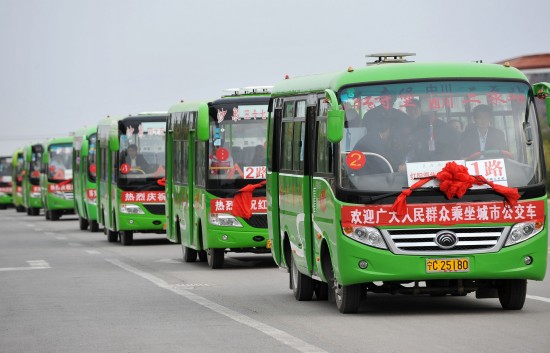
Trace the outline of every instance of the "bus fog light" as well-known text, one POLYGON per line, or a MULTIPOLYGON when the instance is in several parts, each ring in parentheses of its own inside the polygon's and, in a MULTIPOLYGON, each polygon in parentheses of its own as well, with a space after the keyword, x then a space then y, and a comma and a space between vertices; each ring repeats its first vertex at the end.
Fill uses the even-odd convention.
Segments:
POLYGON ((373 227, 359 227, 352 226, 348 227, 344 227, 343 232, 346 236, 363 244, 377 248, 383 249, 387 249, 387 246, 384 240, 382 235, 378 229, 373 227))
POLYGON ((368 262, 364 260, 360 260, 362 261, 359 261, 358 266, 362 269, 366 269, 368 266, 368 262))
POLYGON ((228 239, 228 236, 224 234, 224 235, 221 236, 221 239, 225 241, 228 239))
POLYGON ((505 246, 515 245, 524 241, 534 236, 542 231, 544 222, 540 221, 536 221, 534 222, 527 222, 519 223, 513 226, 510 232, 506 241, 505 246))
POLYGON ((131 224, 134 224, 134 221, 133 220, 129 220, 130 225, 131 224))
POLYGON ((527 265, 531 265, 533 261, 533 258, 530 256, 525 256, 524 259, 524 263, 527 265))

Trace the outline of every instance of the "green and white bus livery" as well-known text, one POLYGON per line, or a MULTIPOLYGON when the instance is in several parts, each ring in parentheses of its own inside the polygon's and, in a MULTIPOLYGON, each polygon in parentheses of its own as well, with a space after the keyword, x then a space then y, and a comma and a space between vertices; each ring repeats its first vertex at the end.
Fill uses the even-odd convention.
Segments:
POLYGON ((98 220, 103 226, 109 242, 116 242, 120 238, 122 245, 132 245, 134 233, 165 233, 165 193, 164 189, 165 171, 165 131, 167 114, 163 113, 145 113, 118 118, 110 117, 104 119, 98 124, 97 161, 98 187, 97 191, 98 209, 98 220))
POLYGON ((21 148, 16 150, 13 154, 12 159, 12 196, 13 204, 15 207, 16 212, 25 212, 25 208, 23 204, 23 189, 24 163, 24 150, 21 148))
POLYGON ((23 205, 26 209, 28 215, 33 216, 37 216, 40 214, 40 210, 43 206, 42 201, 40 183, 40 173, 44 148, 43 144, 39 143, 24 147, 24 170, 22 184, 23 205))
POLYGON ((73 180, 74 190, 75 212, 79 219, 79 229, 84 230, 88 229, 92 232, 96 232, 100 229, 97 219, 97 195, 96 172, 96 153, 97 125, 78 130, 75 134, 73 145, 72 164, 73 162, 73 180))
POLYGON ((4 156, 0 158, 0 209, 5 209, 13 205, 12 191, 12 157, 4 156))
POLYGON ((185 102, 172 106, 169 111, 167 146, 167 161, 171 161, 167 173, 167 236, 171 241, 181 243, 184 262, 195 262, 198 256, 201 261, 207 261, 211 268, 223 267, 225 251, 263 253, 268 252, 265 189, 265 151, 268 102, 268 87, 254 87, 236 91, 234 95, 215 100, 202 102, 185 102))
POLYGON ((289 270, 292 289, 297 300, 311 300, 315 292, 317 299, 333 298, 342 314, 356 312, 367 292, 444 295, 465 295, 474 291, 478 298, 498 298, 504 309, 520 310, 525 303, 527 280, 543 280, 547 265, 548 237, 546 225, 547 203, 542 146, 534 100, 550 94, 549 83, 530 85, 522 72, 505 65, 434 63, 410 63, 381 55, 378 62, 359 69, 351 68, 344 72, 284 80, 273 88, 272 98, 273 110, 269 117, 267 189, 269 232, 276 264, 289 270))
POLYGON ((41 188, 41 195, 46 219, 54 221, 58 220, 63 214, 74 214, 73 184, 72 181, 73 176, 72 165, 72 149, 73 137, 61 137, 50 139, 45 145, 44 152, 42 157, 41 176, 40 184, 41 188))

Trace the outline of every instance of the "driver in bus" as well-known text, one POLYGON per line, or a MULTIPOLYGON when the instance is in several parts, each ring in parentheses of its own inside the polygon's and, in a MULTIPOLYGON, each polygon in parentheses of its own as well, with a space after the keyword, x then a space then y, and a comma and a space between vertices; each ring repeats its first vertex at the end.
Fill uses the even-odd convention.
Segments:
POLYGON ((130 144, 127 149, 126 163, 130 166, 131 169, 136 169, 141 170, 145 172, 150 172, 151 167, 144 157, 138 153, 137 146, 134 144, 130 144))
POLYGON ((390 168, 384 160, 385 158, 395 170, 396 166, 392 163, 393 155, 391 140, 391 124, 388 119, 380 118, 370 119, 366 124, 367 130, 366 135, 361 138, 356 144, 353 149, 363 152, 369 152, 374 154, 366 154, 366 161, 364 166, 359 170, 352 172, 357 175, 387 173, 391 172, 390 168))
POLYGON ((491 126, 492 110, 490 106, 485 104, 477 105, 473 110, 473 118, 476 125, 463 132, 460 143, 460 152, 462 157, 468 157, 477 152, 481 152, 491 150, 506 151, 507 147, 504 133, 500 130, 491 126))

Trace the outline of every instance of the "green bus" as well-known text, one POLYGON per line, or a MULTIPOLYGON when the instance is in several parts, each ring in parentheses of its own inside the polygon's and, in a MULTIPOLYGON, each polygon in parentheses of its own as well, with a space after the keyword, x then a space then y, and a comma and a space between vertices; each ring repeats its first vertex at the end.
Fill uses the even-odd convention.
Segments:
POLYGON ((502 309, 519 310, 525 304, 527 280, 543 280, 547 267, 548 236, 546 227, 547 203, 542 145, 534 100, 548 96, 549 83, 530 85, 522 73, 507 65, 490 65, 478 63, 409 63, 403 56, 378 54, 378 60, 362 68, 328 74, 287 79, 274 86, 268 129, 267 186, 269 232, 275 263, 289 271, 291 287, 296 300, 332 299, 343 314, 357 312, 367 293, 459 295, 475 292, 477 298, 499 298, 502 309))
POLYGON ((23 205, 26 209, 28 215, 33 216, 37 216, 40 214, 40 210, 43 206, 42 203, 40 183, 40 174, 42 159, 44 148, 43 144, 39 143, 35 144, 29 145, 24 148, 24 171, 22 183, 22 187, 23 205))
POLYGON ((49 139, 45 144, 42 159, 41 174, 40 178, 41 196, 46 220, 54 221, 59 220, 62 215, 69 214, 74 214, 74 199, 72 177, 73 179, 72 161, 71 163, 73 136, 49 139))
POLYGON ((108 117, 99 122, 98 127, 97 150, 97 172, 99 176, 97 195, 98 205, 98 220, 103 226, 109 242, 116 242, 120 238, 122 245, 132 245, 134 233, 165 233, 165 193, 164 189, 165 171, 165 143, 166 113, 145 113, 116 118, 108 117))
POLYGON ((5 209, 13 205, 12 190, 12 156, 2 156, 0 159, 0 209, 5 209))
POLYGON ((79 226, 80 230, 86 230, 88 229, 92 232, 96 232, 100 229, 97 219, 97 195, 96 172, 96 153, 97 125, 80 129, 75 134, 73 144, 72 158, 73 178, 74 194, 75 212, 79 219, 79 226))
POLYGON ((23 204, 23 200, 22 185, 24 173, 24 150, 21 148, 16 150, 13 154, 12 159, 12 196, 13 204, 15 207, 16 212, 25 212, 25 208, 23 204))
POLYGON ((267 87, 251 87, 244 90, 235 90, 235 94, 211 101, 178 103, 169 109, 170 116, 167 123, 167 162, 167 198, 167 237, 171 242, 181 243, 184 262, 194 262, 198 257, 213 269, 223 267, 225 251, 263 253, 268 252, 265 188, 265 149, 267 125, 267 107, 269 100, 267 87), (248 193, 248 203, 240 206, 241 213, 237 212, 236 204, 237 196, 243 188, 258 188, 248 193))

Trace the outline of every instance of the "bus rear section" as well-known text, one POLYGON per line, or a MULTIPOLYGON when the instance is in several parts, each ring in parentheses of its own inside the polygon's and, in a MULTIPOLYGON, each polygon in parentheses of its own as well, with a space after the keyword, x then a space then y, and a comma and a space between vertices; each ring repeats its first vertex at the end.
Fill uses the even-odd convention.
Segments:
POLYGON ((72 161, 73 165, 73 177, 75 208, 75 212, 79 219, 79 226, 80 230, 89 230, 96 233, 99 229, 99 224, 97 220, 97 195, 96 172, 96 154, 97 126, 93 126, 84 128, 76 132, 73 145, 72 161))
POLYGON ((151 233, 164 234, 166 221, 165 210, 165 139, 166 113, 144 113, 122 118, 108 118, 99 123, 98 129, 99 149, 98 162, 99 172, 98 209, 99 221, 104 226, 109 242, 115 242, 120 238, 122 245, 132 245, 135 233, 151 233))
POLYGON ((13 205, 12 190, 12 157, 4 156, 0 158, 0 209, 6 209, 13 205))
POLYGON ((294 295, 299 300, 332 298, 342 313, 356 312, 367 292, 396 294, 465 295, 474 292, 477 298, 498 298, 503 309, 516 310, 523 308, 528 280, 542 280, 546 273, 548 241, 546 224, 547 204, 542 146, 534 101, 537 96, 543 98, 550 92, 548 84, 530 85, 519 71, 505 66, 476 64, 432 64, 400 63, 378 65, 323 77, 314 82, 305 78, 296 82, 282 82, 280 90, 274 92, 275 106, 270 133, 275 145, 268 175, 268 190, 273 206, 268 210, 274 258, 280 265, 289 269, 294 295), (307 84, 318 86, 324 80, 327 85, 314 96, 308 100, 307 84), (300 120, 297 106, 305 104, 312 120, 300 120), (305 165, 301 173, 294 172, 294 161, 302 156, 305 165), (295 134, 298 121, 306 131, 305 137, 295 134), (294 124, 294 134, 290 135, 290 124, 294 124))
POLYGON ((42 200, 46 219, 53 221, 59 220, 61 216, 68 214, 74 214, 73 176, 72 163, 72 149, 73 137, 62 137, 49 140, 46 145, 42 161, 42 170, 40 183, 42 200))
POLYGON ((265 189, 265 154, 268 95, 244 94, 242 92, 213 101, 198 103, 183 103, 170 108, 169 133, 172 147, 169 156, 173 160, 168 187, 171 202, 168 208, 168 236, 171 241, 181 242, 184 262, 206 261, 212 269, 223 267, 225 252, 242 252, 265 253, 270 251, 268 242, 265 189))
POLYGON ((43 206, 42 201, 40 185, 40 173, 44 148, 43 144, 38 143, 27 146, 24 150, 24 172, 22 184, 23 200, 23 205, 26 209, 28 215, 33 216, 37 216, 40 214, 40 210, 43 206))

